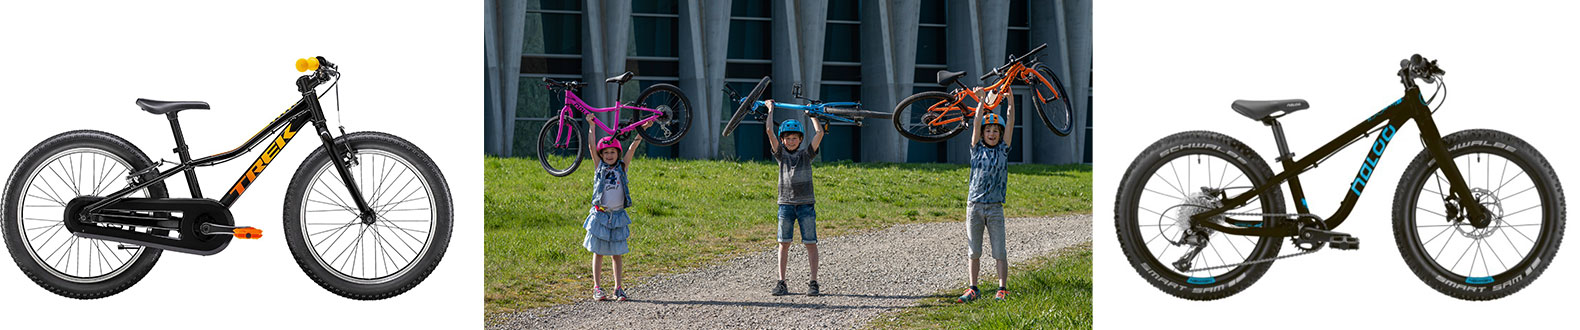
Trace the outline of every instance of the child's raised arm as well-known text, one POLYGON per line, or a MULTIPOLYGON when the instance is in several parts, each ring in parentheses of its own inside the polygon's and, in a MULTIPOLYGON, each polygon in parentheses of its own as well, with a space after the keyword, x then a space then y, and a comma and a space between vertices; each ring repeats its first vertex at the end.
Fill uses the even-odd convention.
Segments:
MULTIPOLYGON (((979 102, 979 105, 971 124, 971 141, 970 146, 974 147, 980 143, 981 136, 980 131, 982 122, 986 114, 992 111, 984 106, 987 104, 985 102, 979 102)), ((985 96, 981 94, 982 90, 979 86, 972 92, 979 94, 977 98, 985 100, 985 96)))
POLYGON ((763 101, 766 108, 767 117, 764 121, 765 131, 772 152, 777 153, 779 149, 779 143, 775 131, 775 127, 773 127, 773 112, 775 107, 774 102, 772 99, 763 101))
POLYGON ((588 148, 591 154, 596 158, 599 153, 597 147, 597 140, 595 130, 596 123, 594 121, 594 115, 590 112, 585 114, 588 127, 588 148))
POLYGON ((811 151, 815 153, 820 151, 820 144, 826 134, 826 130, 823 126, 823 123, 816 117, 809 117, 809 118, 813 125, 816 134, 811 141, 811 151))
POLYGON ((1013 140, 1013 130, 1015 122, 1016 111, 1015 104, 1015 100, 1012 96, 1007 102, 1008 106, 1006 113, 1006 121, 1004 125, 1003 133, 1000 138, 1003 144, 1004 143, 1007 148, 1013 140))
MULTIPOLYGON (((624 157, 624 162, 628 167, 634 158, 637 148, 641 143, 644 139, 642 138, 641 134, 636 134, 636 138, 634 139, 632 143, 626 151, 626 155, 624 157)), ((640 127, 645 130, 653 125, 654 121, 649 121, 640 127)))

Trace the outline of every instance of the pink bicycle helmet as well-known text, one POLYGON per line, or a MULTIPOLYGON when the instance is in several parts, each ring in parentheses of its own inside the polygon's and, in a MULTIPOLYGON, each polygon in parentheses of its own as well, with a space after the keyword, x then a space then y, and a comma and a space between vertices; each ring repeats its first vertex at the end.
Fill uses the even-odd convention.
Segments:
POLYGON ((614 148, 618 150, 623 150, 620 142, 612 136, 606 136, 599 140, 596 146, 598 153, 607 148, 614 148))

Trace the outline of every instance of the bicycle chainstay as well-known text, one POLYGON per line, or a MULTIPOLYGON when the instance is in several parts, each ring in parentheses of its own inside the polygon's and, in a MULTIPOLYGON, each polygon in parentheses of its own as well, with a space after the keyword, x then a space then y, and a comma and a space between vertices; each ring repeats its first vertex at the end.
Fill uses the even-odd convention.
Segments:
MULTIPOLYGON (((1203 271, 1243 266, 1269 262, 1314 253, 1323 250, 1319 247, 1314 249, 1308 250, 1293 254, 1253 260, 1248 260, 1243 262, 1202 268, 1193 268, 1188 271, 1203 271)), ((1287 213, 1281 214, 1259 213, 1242 213, 1228 212, 1221 214, 1225 216, 1259 216, 1263 217, 1272 216, 1276 217, 1297 218, 1303 216, 1309 216, 1320 219, 1320 218, 1313 214, 1303 214, 1287 213)))

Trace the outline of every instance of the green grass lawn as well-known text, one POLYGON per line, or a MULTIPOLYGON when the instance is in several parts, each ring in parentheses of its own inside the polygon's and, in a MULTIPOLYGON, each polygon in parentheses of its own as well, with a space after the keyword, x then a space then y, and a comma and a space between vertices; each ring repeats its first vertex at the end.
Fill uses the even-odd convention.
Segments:
MULTIPOLYGON (((625 262, 628 287, 646 276, 686 270, 775 245, 777 165, 773 163, 708 160, 682 160, 638 158, 629 170, 633 205, 628 211, 632 219, 630 249, 625 262)), ((550 177, 533 158, 485 158, 485 308, 490 313, 571 302, 591 295, 591 254, 580 246, 585 232, 581 227, 589 208, 593 159, 586 160, 579 171, 567 177, 550 177)), ((814 164, 820 236, 837 236, 879 229, 902 223, 963 220, 969 168, 961 164, 887 164, 834 162, 814 164)), ((1091 212, 1091 167, 1087 165, 1024 165, 1011 165, 1005 212, 1008 217, 1047 216, 1091 212)), ((604 281, 613 280, 606 260, 604 281)))
MULTIPOLYGON (((939 293, 936 298, 928 299, 920 306, 908 308, 892 319, 885 318, 868 326, 879 329, 906 328, 953 329, 1092 329, 1092 253, 1089 244, 1067 248, 1055 255, 1041 257, 1012 268, 1008 287, 1011 292, 1009 299, 1002 301, 992 299, 996 285, 996 275, 985 276, 978 287, 983 290, 982 299, 964 304, 954 302, 955 297, 963 293, 963 288, 939 293)), ((984 260, 984 274, 992 274, 990 260, 984 260)))

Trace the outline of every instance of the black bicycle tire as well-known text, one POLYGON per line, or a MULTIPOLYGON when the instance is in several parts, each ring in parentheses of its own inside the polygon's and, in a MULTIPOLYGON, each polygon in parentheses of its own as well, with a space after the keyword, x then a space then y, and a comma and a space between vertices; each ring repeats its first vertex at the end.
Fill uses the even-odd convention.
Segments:
POLYGON ((1450 297, 1467 300, 1492 300, 1512 295, 1534 282, 1552 262, 1561 244, 1565 220, 1566 208, 1561 185, 1551 166, 1539 151, 1514 135, 1494 130, 1474 129, 1449 134, 1442 139, 1451 157, 1457 152, 1481 152, 1498 155, 1514 162, 1523 169, 1540 189, 1535 189, 1543 198, 1542 210, 1545 215, 1541 231, 1532 247, 1533 251, 1513 267, 1497 275, 1487 276, 1492 280, 1484 283, 1471 283, 1467 277, 1443 269, 1433 261, 1413 233, 1415 229, 1414 208, 1420 197, 1419 185, 1425 184, 1432 174, 1437 173, 1436 161, 1429 152, 1424 150, 1418 154, 1400 177, 1393 207, 1395 241, 1403 259, 1410 269, 1424 284, 1450 297))
POLYGON ((727 136, 731 135, 745 117, 747 113, 752 112, 753 105, 756 101, 761 96, 772 81, 770 76, 764 76, 748 95, 740 100, 737 110, 733 114, 722 133, 721 136, 727 136))
MULTIPOLYGON (((670 146, 676 144, 688 133, 692 123, 692 107, 684 91, 675 85, 665 84, 655 84, 644 90, 633 104, 641 105, 650 96, 660 92, 669 92, 674 94, 682 104, 678 109, 673 109, 674 113, 670 115, 673 119, 677 113, 681 117, 677 132, 672 133, 673 136, 663 139, 658 138, 649 133, 647 129, 637 128, 636 130, 639 134, 646 142, 659 146, 670 146)), ((634 116, 637 112, 632 112, 634 116)))
POLYGON ((903 136, 914 141, 928 143, 933 143, 949 139, 968 129, 971 117, 963 117, 960 125, 946 133, 927 136, 923 135, 915 134, 904 129, 903 119, 908 116, 904 113, 910 108, 910 104, 922 99, 930 97, 940 97, 946 100, 950 103, 956 103, 960 102, 952 94, 943 92, 933 91, 929 91, 911 95, 897 104, 896 108, 891 117, 893 123, 896 130, 903 136))
POLYGON ((537 142, 535 147, 537 156, 541 167, 551 176, 560 177, 568 176, 576 171, 584 158, 588 157, 588 152, 587 147, 590 141, 580 141, 584 138, 576 120, 565 118, 571 128, 570 134, 581 143, 573 143, 573 148, 577 149, 576 156, 569 167, 565 169, 554 169, 548 162, 546 157, 543 143, 549 136, 551 128, 559 128, 556 124, 561 118, 556 117, 547 121, 543 127, 539 132, 537 142))

